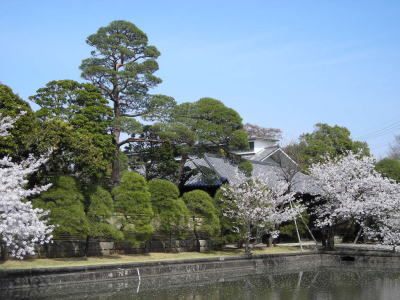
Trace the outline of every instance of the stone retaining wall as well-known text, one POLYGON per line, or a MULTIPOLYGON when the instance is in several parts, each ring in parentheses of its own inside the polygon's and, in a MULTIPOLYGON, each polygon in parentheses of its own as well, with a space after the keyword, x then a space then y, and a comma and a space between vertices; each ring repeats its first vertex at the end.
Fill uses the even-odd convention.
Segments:
MULTIPOLYGON (((130 243, 124 242, 102 241, 96 241, 94 240, 89 242, 89 256, 99 256, 115 254, 135 254, 151 252, 187 252, 196 251, 203 252, 211 249, 211 242, 204 240, 200 240, 200 244, 199 246, 196 240, 174 240, 170 241, 156 240, 149 241, 138 247, 133 247, 130 243)), ((53 243, 47 245, 41 246, 37 249, 38 257, 60 258, 65 257, 79 257, 84 256, 84 253, 86 245, 86 241, 82 240, 54 240, 53 243)))
POLYGON ((0 298, 6 299, 8 295, 16 295, 13 291, 18 290, 22 298, 30 298, 44 290, 53 290, 58 293, 69 292, 81 285, 90 283, 90 289, 97 287, 99 288, 142 285, 142 288, 148 287, 167 286, 172 283, 181 284, 199 280, 225 280, 249 274, 263 274, 273 272, 289 272, 310 270, 322 267, 354 268, 382 269, 396 271, 400 270, 400 255, 386 252, 356 251, 325 251, 290 254, 256 255, 249 257, 227 257, 173 261, 166 261, 96 266, 34 269, 28 270, 0 270, 0 298))
POLYGON ((166 275, 170 276, 194 274, 223 272, 238 273, 242 274, 247 270, 253 272, 263 272, 267 269, 274 269, 279 268, 292 269, 312 266, 317 267, 321 265, 321 255, 316 253, 305 253, 301 254, 295 254, 255 255, 252 257, 225 257, 217 258, 151 262, 139 263, 106 265, 98 266, 72 267, 35 269, 11 270, 0 270, 0 289, 31 288, 78 283, 100 281, 106 281, 118 279, 135 279, 152 277, 166 275))

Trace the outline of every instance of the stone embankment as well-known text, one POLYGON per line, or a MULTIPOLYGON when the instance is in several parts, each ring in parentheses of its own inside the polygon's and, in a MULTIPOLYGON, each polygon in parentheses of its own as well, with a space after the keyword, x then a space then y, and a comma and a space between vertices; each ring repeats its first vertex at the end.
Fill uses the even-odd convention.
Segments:
POLYGON ((400 270, 400 254, 384 251, 344 250, 307 252, 288 254, 276 254, 230 257, 150 262, 80 267, 72 267, 14 270, 0 270, 0 299, 17 293, 24 297, 34 297, 44 290, 59 293, 70 292, 74 289, 84 285, 83 289, 93 288, 100 289, 108 287, 119 287, 137 285, 143 288, 157 287, 162 288, 169 285, 191 284, 189 282, 231 280, 235 277, 256 274, 264 274, 272 272, 286 273, 304 271, 327 267, 351 268, 355 267, 360 268, 393 270, 394 272, 400 270))

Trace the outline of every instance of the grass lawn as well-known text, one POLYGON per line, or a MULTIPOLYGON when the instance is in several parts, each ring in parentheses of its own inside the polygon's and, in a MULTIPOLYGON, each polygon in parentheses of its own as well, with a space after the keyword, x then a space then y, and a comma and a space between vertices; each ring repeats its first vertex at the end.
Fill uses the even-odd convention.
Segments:
MULTIPOLYGON (((21 269, 42 268, 57 267, 82 266, 112 264, 141 262, 190 259, 229 256, 237 256, 243 254, 244 250, 232 249, 233 250, 217 251, 212 251, 204 253, 192 252, 170 253, 157 253, 122 255, 114 255, 98 257, 90 257, 86 258, 82 257, 68 258, 44 258, 17 260, 10 260, 0 263, 0 270, 11 269, 21 269)), ((266 254, 289 253, 301 252, 298 247, 288 246, 277 246, 258 250, 253 250, 253 254, 266 254)), ((305 249, 304 251, 310 251, 305 249)))

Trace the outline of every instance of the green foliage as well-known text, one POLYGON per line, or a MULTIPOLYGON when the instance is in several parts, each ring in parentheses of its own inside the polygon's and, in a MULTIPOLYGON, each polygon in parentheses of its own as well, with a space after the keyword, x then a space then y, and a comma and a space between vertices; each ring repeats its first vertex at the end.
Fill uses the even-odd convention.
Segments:
POLYGON ((40 106, 37 115, 41 119, 40 129, 37 139, 37 148, 39 152, 46 152, 49 148, 53 150, 47 169, 47 173, 57 173, 59 169, 65 174, 71 174, 87 180, 104 176, 109 166, 115 148, 112 142, 112 137, 109 133, 110 121, 112 113, 105 100, 97 88, 90 84, 84 84, 69 80, 62 80, 48 82, 45 87, 37 90, 37 94, 29 98, 40 106))
MULTIPOLYGON (((287 236, 293 239, 297 240, 297 236, 296 229, 294 221, 291 221, 284 224, 279 227, 280 235, 281 236, 287 236)), ((304 236, 307 233, 307 229, 300 217, 299 215, 296 220, 300 236, 304 236)), ((307 211, 303 211, 301 215, 305 223, 308 224, 309 222, 309 216, 307 213, 307 211)))
POLYGON ((118 154, 117 158, 119 165, 119 169, 122 171, 120 172, 124 172, 128 171, 129 167, 129 159, 127 155, 123 152, 119 151, 118 154))
POLYGON ((387 158, 380 160, 376 165, 376 170, 386 177, 396 180, 398 182, 400 182, 400 160, 399 160, 387 158))
POLYGON ((160 54, 156 47, 148 45, 148 39, 145 33, 143 32, 133 24, 126 21, 118 20, 110 23, 108 26, 99 28, 97 33, 91 35, 87 38, 86 42, 96 50, 92 50, 92 57, 84 60, 81 65, 82 77, 88 80, 95 82, 100 78, 104 78, 100 84, 108 85, 112 84, 110 81, 125 83, 120 85, 122 94, 129 94, 142 98, 149 88, 161 82, 161 80, 152 74, 158 70, 157 58, 160 54), (118 62, 118 68, 112 68, 114 61, 118 62))
POLYGON ((86 83, 80 83, 70 80, 49 81, 45 87, 37 90, 35 95, 28 98, 41 107, 37 112, 38 117, 44 120, 56 118, 67 121, 75 128, 83 128, 92 133, 98 132, 103 133, 108 129, 110 119, 112 112, 108 105, 107 100, 103 98, 100 91, 93 85, 86 83))
POLYGON ((314 163, 323 161, 326 156, 333 157, 343 155, 346 151, 361 152, 366 155, 369 155, 369 150, 368 146, 365 142, 353 141, 350 137, 350 132, 347 128, 338 126, 332 126, 322 123, 318 123, 315 125, 316 129, 311 133, 307 133, 300 136, 300 143, 297 145, 292 145, 286 148, 287 153, 297 161, 304 169, 314 163))
POLYGON ((158 179, 154 179, 149 182, 149 189, 151 194, 152 206, 155 213, 155 218, 158 224, 157 229, 160 232, 168 236, 170 239, 175 238, 183 238, 185 235, 188 223, 189 213, 187 208, 183 200, 179 198, 179 191, 176 185, 169 181, 158 179))
POLYGON ((210 98, 203 98, 193 103, 183 103, 177 106, 173 113, 173 120, 172 124, 179 125, 183 125, 195 135, 188 136, 188 132, 183 134, 189 142, 193 139, 195 141, 207 147, 205 144, 221 145, 225 147, 238 148, 244 148, 248 147, 247 138, 244 131, 242 131, 242 120, 239 114, 234 110, 224 105, 221 101, 210 98))
POLYGON ((183 169, 186 161, 189 155, 200 155, 206 152, 218 152, 222 149, 228 151, 231 149, 246 149, 248 146, 247 137, 242 128, 242 120, 239 114, 231 108, 227 107, 220 101, 210 98, 203 98, 193 103, 182 103, 174 108, 171 119, 168 123, 158 123, 153 126, 154 132, 162 139, 170 141, 176 147, 178 154, 182 159, 177 175, 176 182, 183 183, 184 175, 183 169))
POLYGON ((19 161, 27 157, 28 153, 32 152, 32 145, 35 141, 35 134, 38 128, 35 115, 28 103, 23 100, 17 95, 13 93, 12 89, 7 86, 0 83, 0 114, 3 116, 9 116, 13 118, 19 116, 21 112, 25 112, 25 114, 19 117, 19 119, 14 123, 14 127, 10 130, 10 135, 2 138, 0 141, 0 157, 7 155, 11 156, 15 160, 19 161))
POLYGON ((239 221, 232 218, 224 217, 223 212, 233 208, 234 204, 224 200, 226 199, 221 190, 218 190, 214 197, 214 201, 217 208, 220 222, 221 230, 221 237, 222 241, 226 243, 233 242, 237 242, 242 240, 243 238, 240 233, 244 230, 237 230, 242 226, 239 221))
POLYGON ((171 207, 171 203, 170 202, 179 198, 179 191, 175 184, 169 181, 160 179, 153 179, 148 183, 151 196, 152 206, 155 214, 159 214, 171 207))
POLYGON ((238 167, 240 171, 241 170, 247 177, 251 177, 253 169, 253 165, 247 160, 244 160, 244 159, 239 163, 238 167))
POLYGON ((191 225, 197 240, 201 239, 199 233, 204 233, 211 237, 214 237, 218 235, 220 231, 220 224, 218 216, 218 212, 213 202, 213 199, 206 192, 199 190, 196 190, 185 193, 182 198, 186 205, 189 210, 189 214, 191 221, 191 225))
POLYGON ((112 195, 105 189, 98 185, 94 185, 89 188, 86 199, 86 212, 89 224, 89 230, 88 235, 91 237, 112 237, 116 239, 122 239, 123 237, 122 233, 109 223, 114 211, 112 195))
MULTIPOLYGON (((149 180, 156 178, 161 179, 165 179, 173 181, 177 172, 179 165, 175 160, 177 154, 176 147, 167 141, 163 143, 149 142, 151 143, 137 143, 137 144, 128 146, 125 151, 135 155, 131 155, 129 163, 133 170, 139 169, 143 169, 145 178, 149 180)), ((140 135, 141 138, 146 139, 156 139, 157 137, 151 126, 145 126, 144 133, 140 135)))
POLYGON ((69 176, 60 176, 55 179, 52 187, 47 191, 40 194, 40 196, 32 201, 34 206, 50 211, 49 216, 50 224, 56 225, 54 232, 55 238, 61 234, 67 234, 83 236, 87 235, 89 231, 89 223, 85 214, 84 205, 84 197, 79 190, 77 181, 73 178, 69 176))
POLYGON ((151 194, 149 193, 147 183, 143 176, 137 173, 131 172, 125 172, 122 176, 120 185, 116 187, 111 191, 114 198, 114 204, 115 210, 120 216, 120 228, 123 233, 126 240, 130 241, 133 245, 137 245, 149 239, 153 231, 151 223, 153 216, 153 212, 151 204, 151 194))
POLYGON ((54 179, 53 185, 49 190, 44 192, 37 198, 32 201, 35 207, 39 207, 50 211, 49 217, 51 224, 56 225, 54 233, 56 238, 63 234, 78 235, 82 237, 112 237, 116 239, 121 239, 123 234, 109 222, 113 214, 113 201, 109 192, 97 185, 89 186, 85 193, 82 193, 77 180, 69 176, 60 176, 54 179))
MULTIPOLYGON (((86 41, 93 49, 91 57, 83 60, 80 68, 82 72, 81 76, 90 81, 101 90, 106 99, 113 104, 113 117, 112 130, 114 144, 118 149, 124 145, 137 142, 136 135, 143 133, 143 127, 137 118, 149 121, 164 119, 168 117, 171 109, 177 104, 173 98, 162 95, 150 95, 148 91, 162 81, 153 74, 159 69, 156 60, 160 54, 156 47, 149 45, 147 35, 133 24, 122 20, 112 21, 108 26, 99 28, 97 32, 89 36, 86 41), (123 140, 119 139, 124 132, 130 136, 123 140)), ((119 153, 115 150, 111 179, 114 185, 118 183, 121 171, 116 157, 119 153)))
POLYGON ((249 150, 248 136, 245 130, 241 129, 240 129, 233 131, 230 138, 229 147, 231 149, 236 150, 240 149, 241 150, 249 150))
POLYGON ((102 90, 107 99, 119 104, 120 110, 116 111, 114 117, 126 117, 126 113, 142 116, 149 120, 157 118, 162 118, 167 114, 169 109, 175 105, 175 101, 170 97, 162 95, 148 95, 149 89, 154 87, 162 81, 153 74, 158 70, 158 64, 155 60, 159 57, 160 53, 155 46, 148 45, 148 39, 145 33, 133 24, 129 22, 121 20, 117 20, 110 23, 108 26, 99 28, 97 32, 89 36, 86 41, 94 49, 91 53, 93 57, 83 60, 80 67, 82 71, 82 77, 90 81, 102 90))

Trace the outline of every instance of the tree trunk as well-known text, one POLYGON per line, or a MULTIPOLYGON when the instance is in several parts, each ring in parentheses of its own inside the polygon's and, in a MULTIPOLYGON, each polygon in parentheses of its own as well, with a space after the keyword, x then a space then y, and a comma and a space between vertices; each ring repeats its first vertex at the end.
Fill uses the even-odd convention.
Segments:
POLYGON ((245 242, 245 255, 251 255, 250 241, 251 237, 251 227, 250 223, 248 223, 247 228, 247 232, 245 242))
MULTIPOLYGON (((115 146, 114 155, 113 153, 114 158, 112 162, 112 167, 111 182, 113 187, 117 186, 120 182, 120 169, 119 154, 119 150, 120 144, 119 146, 121 130, 118 128, 113 128, 112 132, 113 136, 113 142, 115 146)), ((114 118, 119 118, 121 115, 121 110, 119 104, 119 95, 117 91, 113 96, 114 106, 114 118)))
POLYGON ((183 171, 188 158, 186 155, 182 155, 177 172, 176 179, 175 183, 179 186, 181 185, 182 181, 183 171))
POLYGON ((113 187, 117 186, 120 182, 120 163, 118 159, 118 150, 117 152, 116 150, 117 154, 114 155, 114 160, 112 161, 112 165, 111 182, 113 187))
POLYGON ((250 238, 246 238, 245 243, 245 254, 247 255, 251 255, 250 242, 250 238))
POLYGON ((6 260, 7 248, 5 242, 4 243, 1 239, 0 242, 0 253, 1 251, 0 259, 1 261, 5 261, 6 260))
POLYGON ((196 241, 196 245, 197 251, 201 252, 200 251, 200 240, 197 230, 196 225, 196 221, 194 216, 193 219, 193 230, 195 237, 196 241))
POLYGON ((84 253, 85 255, 85 257, 87 257, 89 252, 89 245, 90 237, 91 236, 87 235, 86 240, 84 253))
POLYGON ((354 238, 353 244, 357 244, 358 241, 361 235, 362 231, 362 227, 361 226, 357 234, 355 240, 354 238))
POLYGON ((271 234, 268 236, 267 246, 270 247, 274 246, 273 245, 273 238, 271 234))
POLYGON ((327 227, 325 227, 322 231, 322 245, 325 250, 334 250, 334 228, 331 226, 327 227))

